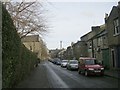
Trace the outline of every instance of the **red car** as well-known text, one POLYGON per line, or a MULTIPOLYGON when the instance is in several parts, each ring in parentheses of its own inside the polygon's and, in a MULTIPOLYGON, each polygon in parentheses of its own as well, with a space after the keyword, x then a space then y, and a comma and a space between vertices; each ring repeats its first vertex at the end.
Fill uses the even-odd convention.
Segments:
POLYGON ((104 75, 104 67, 100 64, 98 64, 96 58, 86 57, 81 57, 80 56, 79 61, 78 65, 79 63, 78 70, 79 74, 82 73, 86 74, 85 75, 85 76, 92 75, 104 75))

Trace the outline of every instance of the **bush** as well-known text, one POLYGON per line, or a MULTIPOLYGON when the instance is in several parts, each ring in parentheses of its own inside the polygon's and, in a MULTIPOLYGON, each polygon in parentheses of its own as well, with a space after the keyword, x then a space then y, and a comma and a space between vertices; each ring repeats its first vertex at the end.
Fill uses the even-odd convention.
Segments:
POLYGON ((36 54, 35 54, 27 49, 21 42, 19 35, 17 33, 15 26, 14 27, 13 22, 9 14, 6 9, 2 6, 2 80, 3 80, 2 82, 3 88, 12 88, 16 86, 25 76, 29 74, 31 70, 32 70, 37 59, 37 58, 36 54))

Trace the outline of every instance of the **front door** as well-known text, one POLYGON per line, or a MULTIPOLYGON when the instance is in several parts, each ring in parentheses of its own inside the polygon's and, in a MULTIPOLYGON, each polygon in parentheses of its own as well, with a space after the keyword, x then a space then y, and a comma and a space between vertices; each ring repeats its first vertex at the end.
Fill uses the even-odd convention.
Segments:
POLYGON ((109 49, 106 49, 102 50, 102 52, 103 64, 105 67, 105 68, 109 69, 110 67, 110 63, 109 58, 110 60, 109 56, 110 58, 109 53, 109 49))
POLYGON ((115 50, 113 49, 112 48, 111 53, 112 63, 112 67, 115 68, 116 66, 116 64, 115 59, 116 61, 115 56, 115 50))

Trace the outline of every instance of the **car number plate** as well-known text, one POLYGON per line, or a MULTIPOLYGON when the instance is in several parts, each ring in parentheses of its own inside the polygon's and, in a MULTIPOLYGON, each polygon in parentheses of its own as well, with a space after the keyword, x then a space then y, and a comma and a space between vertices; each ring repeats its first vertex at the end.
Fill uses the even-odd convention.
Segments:
POLYGON ((94 71, 97 72, 102 72, 100 71, 94 71))

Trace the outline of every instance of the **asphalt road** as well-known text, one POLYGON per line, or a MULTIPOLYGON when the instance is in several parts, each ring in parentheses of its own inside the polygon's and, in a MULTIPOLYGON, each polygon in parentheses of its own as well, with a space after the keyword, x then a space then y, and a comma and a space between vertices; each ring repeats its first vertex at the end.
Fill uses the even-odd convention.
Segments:
POLYGON ((21 83, 20 82, 16 88, 65 88, 69 89, 74 88, 118 88, 118 81, 117 79, 105 76, 93 76, 87 77, 83 75, 78 74, 78 72, 76 71, 72 71, 68 70, 65 68, 63 68, 58 65, 56 65, 48 61, 44 62, 42 62, 38 65, 39 66, 35 68, 28 77, 26 77, 21 83))
POLYGON ((50 62, 46 62, 45 64, 44 62, 44 66, 46 69, 48 80, 50 84, 50 87, 53 88, 118 88, 118 81, 117 79, 105 76, 91 76, 87 77, 83 75, 78 74, 78 72, 76 71, 72 71, 68 70, 65 68, 63 68, 58 65, 56 65, 50 62))

